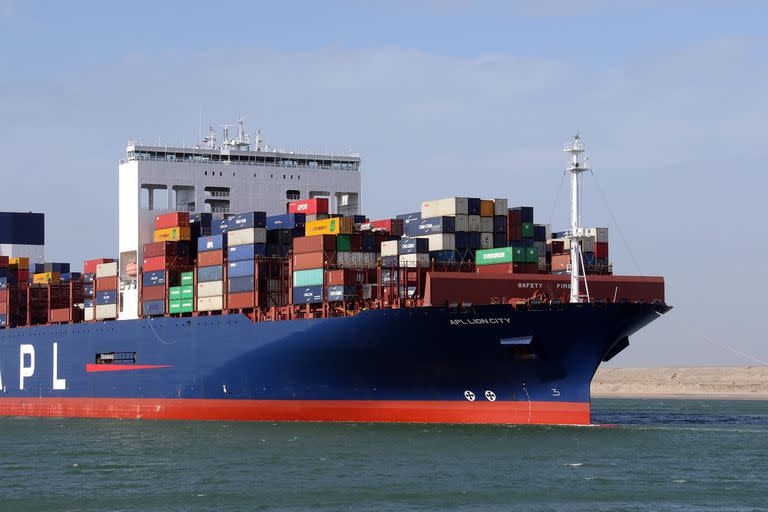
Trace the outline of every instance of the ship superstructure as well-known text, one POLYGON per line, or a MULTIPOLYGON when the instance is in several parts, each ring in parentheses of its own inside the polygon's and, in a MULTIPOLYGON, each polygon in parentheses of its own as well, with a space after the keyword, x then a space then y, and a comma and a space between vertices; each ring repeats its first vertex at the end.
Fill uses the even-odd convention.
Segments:
POLYGON ((361 199, 361 160, 359 154, 301 153, 276 149, 265 144, 260 130, 251 137, 242 118, 237 125, 237 136, 230 136, 231 125, 222 126, 221 144, 217 144, 217 133, 214 129, 194 147, 178 147, 147 144, 131 140, 126 150, 126 157, 119 162, 119 231, 120 277, 122 290, 121 319, 138 318, 137 268, 143 257, 142 246, 152 241, 152 226, 155 215, 168 212, 212 213, 219 218, 230 213, 259 210, 271 215, 286 213, 287 202, 303 199, 328 198, 331 211, 349 215, 358 213, 361 199))

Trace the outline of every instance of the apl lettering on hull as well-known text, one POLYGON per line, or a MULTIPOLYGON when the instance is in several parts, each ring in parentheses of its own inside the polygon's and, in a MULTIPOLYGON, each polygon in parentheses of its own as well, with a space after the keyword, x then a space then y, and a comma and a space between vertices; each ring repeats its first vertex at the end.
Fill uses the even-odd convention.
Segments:
MULTIPOLYGON (((19 377, 18 390, 25 390, 25 381, 35 375, 36 363, 36 354, 35 347, 30 344, 21 344, 19 347, 19 377)), ((52 390, 67 390, 66 378, 59 378, 59 371, 58 342, 52 343, 52 390)), ((2 370, 4 361, 0 361, 0 389, 7 393, 7 388, 3 379, 3 375, 2 370)))

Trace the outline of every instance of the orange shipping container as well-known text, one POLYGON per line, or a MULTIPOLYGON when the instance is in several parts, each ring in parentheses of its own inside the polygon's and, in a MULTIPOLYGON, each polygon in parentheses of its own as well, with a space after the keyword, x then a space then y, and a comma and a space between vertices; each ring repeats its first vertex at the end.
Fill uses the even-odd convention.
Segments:
POLYGON ((305 226, 305 236, 312 236, 328 234, 332 235, 345 234, 351 234, 353 231, 353 219, 349 217, 338 217, 327 219, 307 222, 305 226))
POLYGON ((111 276, 113 277, 96 278, 96 290, 118 290, 118 276, 111 276))
POLYGON ((171 227, 173 228, 159 229, 154 231, 154 242, 169 241, 187 241, 191 240, 191 232, 189 227, 178 227, 171 227))
POLYGON ((244 293, 229 294, 227 297, 227 305, 228 309, 235 309, 252 308, 254 305, 254 292, 242 292, 244 293))
POLYGON ((198 254, 198 267, 217 266, 223 265, 223 250, 214 250, 212 251, 205 251, 198 254))
POLYGON ((325 266, 325 263, 334 263, 334 261, 328 261, 328 259, 336 259, 331 257, 336 253, 312 252, 314 253, 295 254, 293 257, 293 270, 303 270, 321 268, 325 266), (327 255, 330 258, 326 258, 327 255))
POLYGON ((493 200, 481 200, 480 207, 480 215, 483 217, 494 217, 494 204, 493 200))

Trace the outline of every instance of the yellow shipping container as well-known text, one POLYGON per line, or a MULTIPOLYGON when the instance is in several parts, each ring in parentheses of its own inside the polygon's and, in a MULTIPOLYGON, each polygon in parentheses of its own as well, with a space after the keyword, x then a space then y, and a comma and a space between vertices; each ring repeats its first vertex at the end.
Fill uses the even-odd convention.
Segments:
POLYGON ((328 235, 351 234, 353 231, 353 219, 349 217, 341 217, 307 222, 305 226, 305 236, 322 235, 328 235))
POLYGON ((29 258, 23 257, 21 258, 13 258, 9 259, 9 263, 13 265, 13 264, 18 265, 18 269, 29 269, 29 258))
POLYGON ((60 272, 46 272, 44 273, 37 273, 33 275, 33 284, 44 284, 51 283, 56 284, 60 282, 60 272))
POLYGON ((480 215, 483 217, 494 217, 494 200, 481 200, 480 209, 480 215))
POLYGON ((189 227, 173 227, 164 229, 156 230, 154 232, 154 242, 169 241, 191 241, 191 232, 189 227))

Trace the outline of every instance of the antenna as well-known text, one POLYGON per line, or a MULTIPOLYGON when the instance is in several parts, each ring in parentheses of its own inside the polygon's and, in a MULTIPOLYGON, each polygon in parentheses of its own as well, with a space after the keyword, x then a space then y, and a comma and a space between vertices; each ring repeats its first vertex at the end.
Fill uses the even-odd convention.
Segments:
POLYGON ((589 170, 588 159, 581 163, 578 156, 585 151, 578 132, 571 142, 564 147, 564 152, 571 154, 570 165, 565 169, 571 176, 571 229, 568 237, 571 243, 571 288, 570 303, 578 303, 582 301, 580 290, 580 279, 583 275, 581 246, 585 233, 581 226, 580 198, 579 187, 580 174, 589 170))

